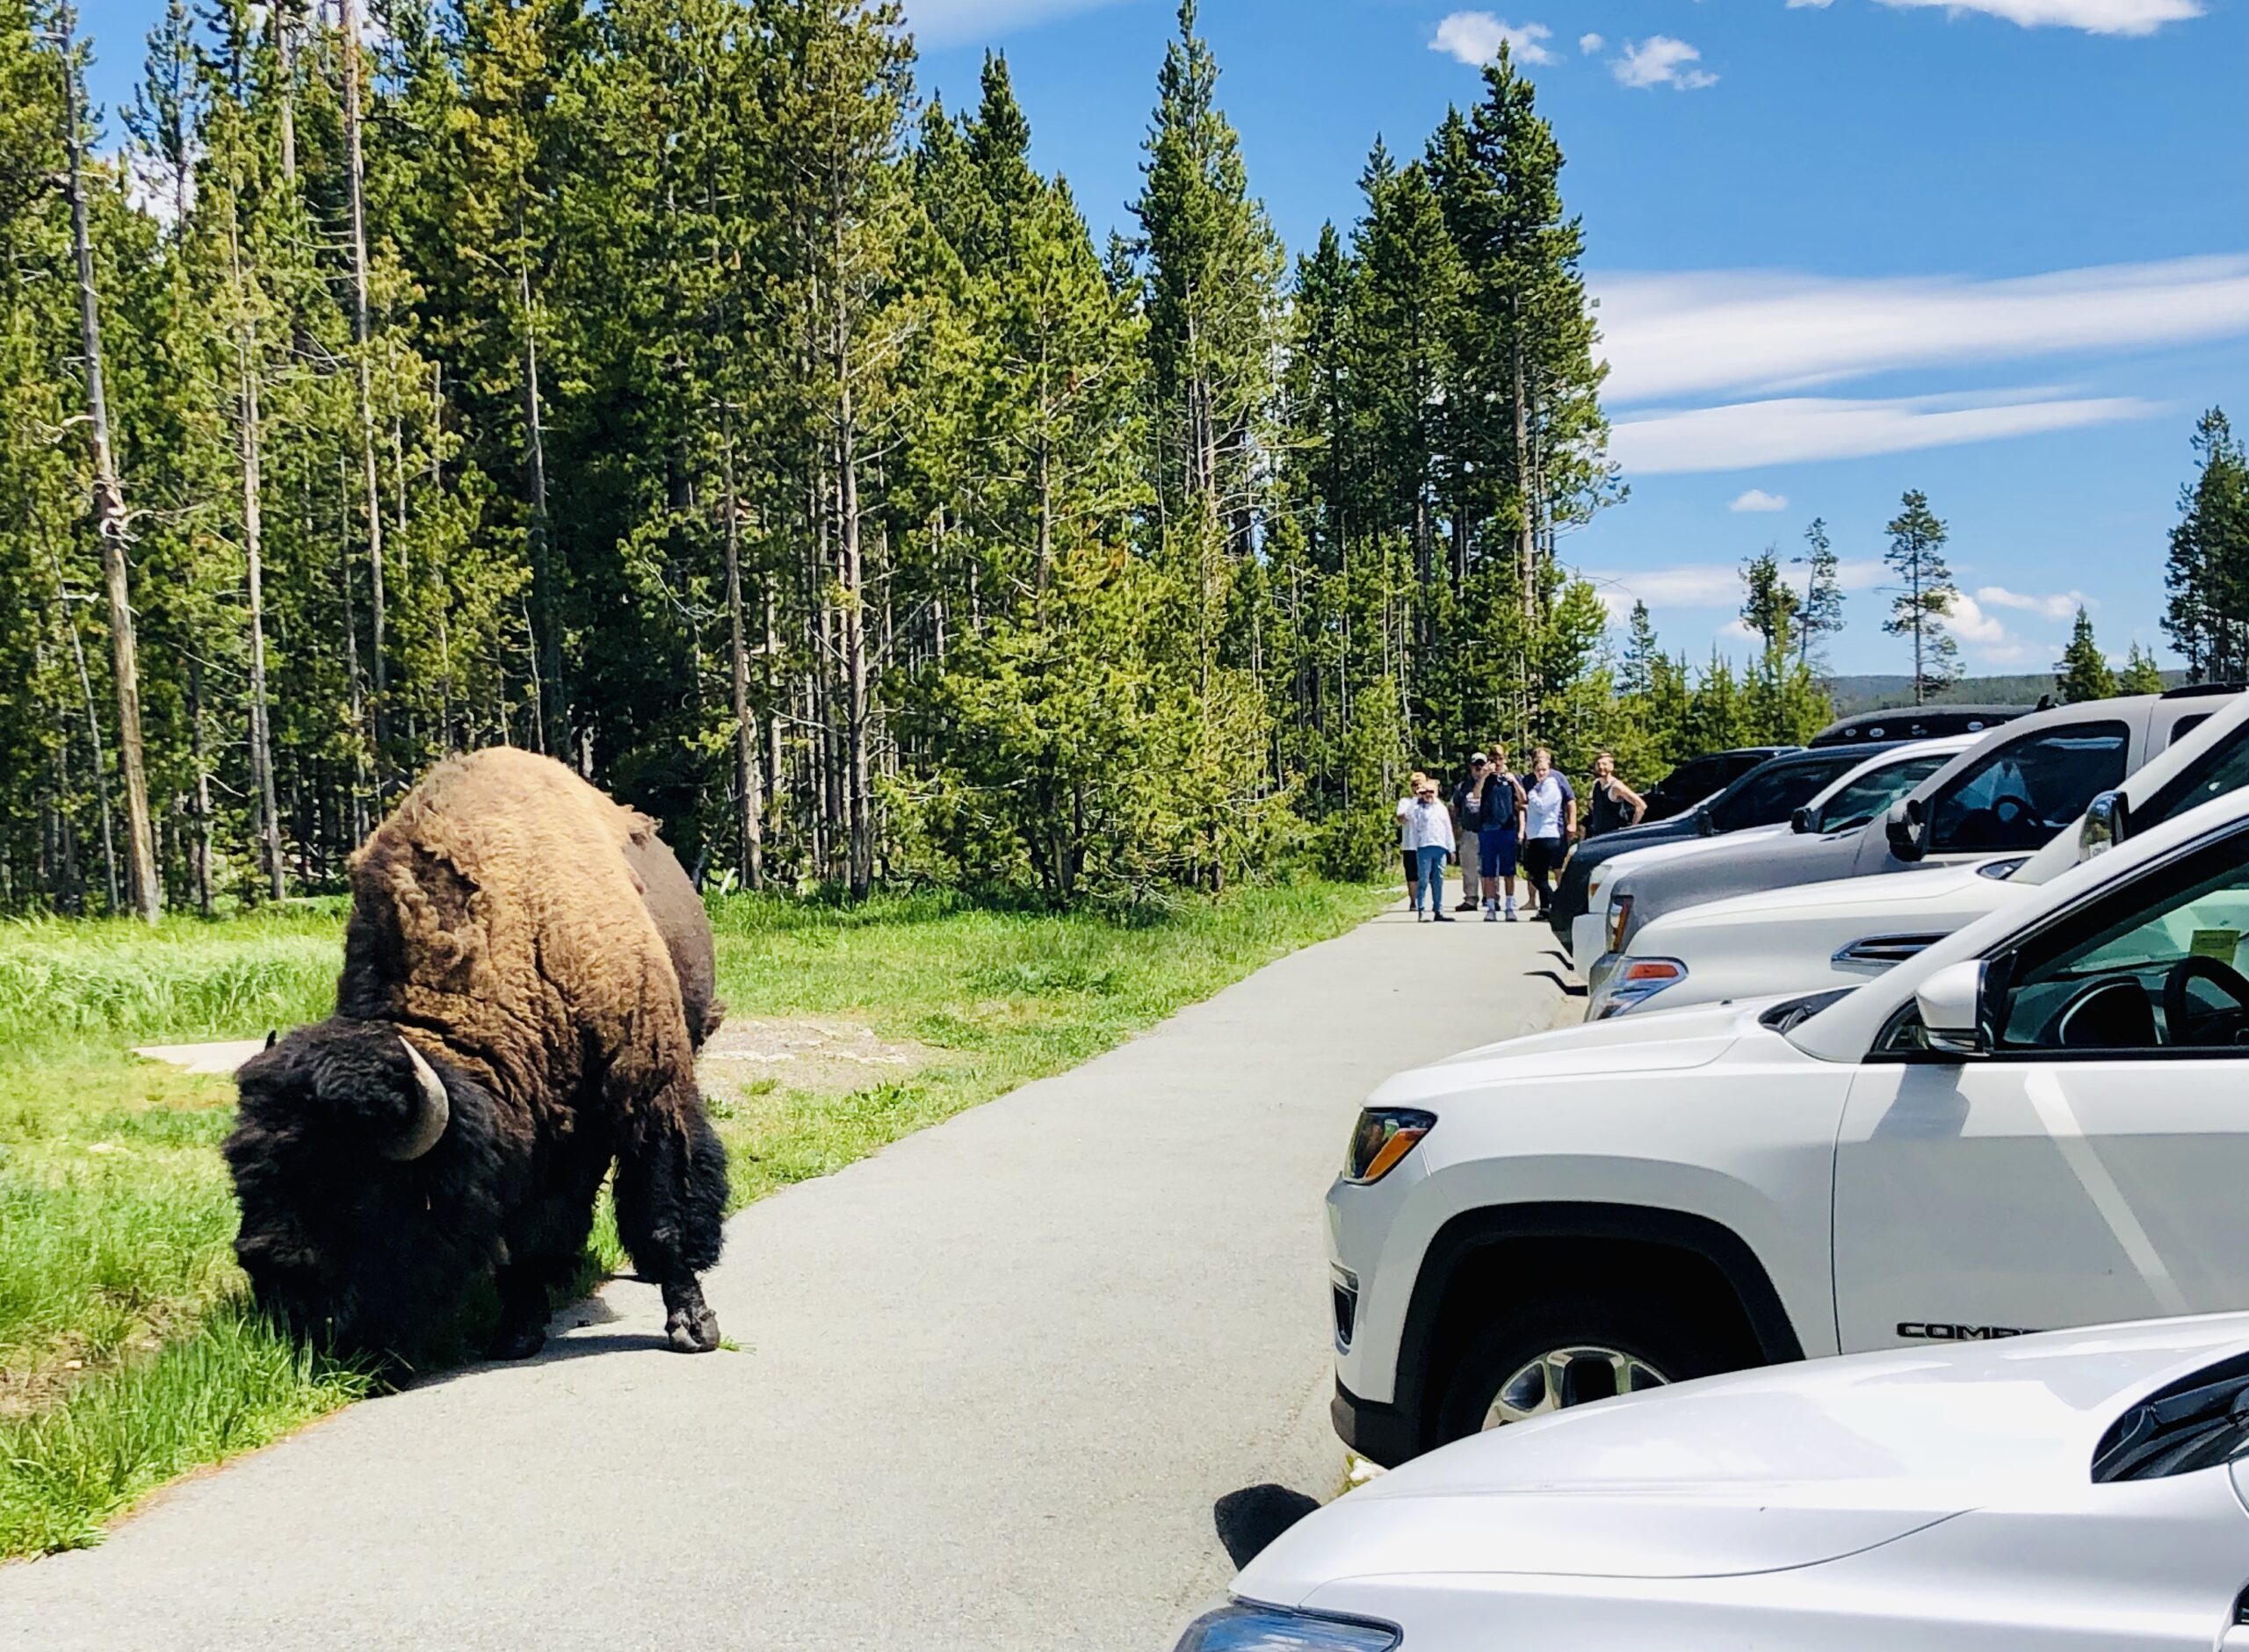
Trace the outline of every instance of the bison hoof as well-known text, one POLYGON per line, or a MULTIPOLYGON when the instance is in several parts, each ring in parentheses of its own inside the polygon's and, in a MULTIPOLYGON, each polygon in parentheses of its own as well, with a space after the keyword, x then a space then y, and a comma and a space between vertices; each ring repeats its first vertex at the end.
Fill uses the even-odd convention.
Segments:
POLYGON ((720 1334, 717 1317, 704 1298, 698 1285, 691 1284, 683 1288, 665 1288, 664 1295, 668 1314, 666 1329, 669 1344, 675 1352, 691 1353, 714 1352, 720 1345, 720 1334))

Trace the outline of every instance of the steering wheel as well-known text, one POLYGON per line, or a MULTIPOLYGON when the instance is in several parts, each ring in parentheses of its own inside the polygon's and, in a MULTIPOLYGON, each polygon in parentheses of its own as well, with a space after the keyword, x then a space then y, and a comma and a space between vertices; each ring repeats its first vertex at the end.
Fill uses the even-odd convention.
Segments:
POLYGON ((2003 794, 1994 798, 1987 807, 1995 822, 2002 826, 2011 828, 2027 821, 2035 821, 2039 819, 2036 810, 2030 801, 2016 794, 2003 794))
POLYGON ((2196 955, 2180 958, 2167 971, 2163 983, 2162 998, 2168 1043, 2181 1043, 2180 1034, 2189 1017, 2197 1014, 2189 1002, 2188 988, 2196 979, 2207 981, 2249 1014, 2249 978, 2229 964, 2209 956, 2196 955))

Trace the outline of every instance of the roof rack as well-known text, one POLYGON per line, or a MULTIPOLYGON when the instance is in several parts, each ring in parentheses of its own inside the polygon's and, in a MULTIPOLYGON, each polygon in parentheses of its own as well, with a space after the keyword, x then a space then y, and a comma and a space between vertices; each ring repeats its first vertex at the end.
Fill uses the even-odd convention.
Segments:
POLYGON ((2242 682, 2224 682, 2185 684, 2162 691, 2159 697, 2166 699, 2207 696, 2240 692, 2249 685, 2242 682))
POLYGON ((1885 708, 1840 718, 1811 738, 1806 746, 1815 747, 1935 737, 1960 733, 1978 733, 2030 712, 2035 708, 2020 704, 1946 704, 1885 708))

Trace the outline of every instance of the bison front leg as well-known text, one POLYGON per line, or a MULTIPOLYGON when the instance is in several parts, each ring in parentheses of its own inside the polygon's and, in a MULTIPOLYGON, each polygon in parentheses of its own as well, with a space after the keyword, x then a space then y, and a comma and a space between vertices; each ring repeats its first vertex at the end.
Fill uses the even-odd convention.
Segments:
POLYGON ((725 1151, 704 1113, 698 1093, 689 1084, 668 1090, 656 1105, 640 1112, 618 1157, 614 1194, 620 1237, 642 1276, 659 1283, 667 1313, 667 1337, 672 1347, 684 1353, 707 1353, 719 1347, 718 1319, 704 1298, 698 1276, 719 1260, 727 1190, 725 1151))

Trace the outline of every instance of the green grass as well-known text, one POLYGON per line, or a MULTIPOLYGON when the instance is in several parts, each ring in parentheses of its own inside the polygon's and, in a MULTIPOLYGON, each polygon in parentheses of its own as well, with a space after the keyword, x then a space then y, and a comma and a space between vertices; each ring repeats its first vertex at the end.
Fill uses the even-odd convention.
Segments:
MULTIPOLYGON (((242 1308, 231 1191, 216 1149, 231 1122, 232 1085, 134 1059, 133 1044, 247 1036, 319 1018, 331 1007, 343 917, 333 905, 212 923, 171 918, 152 933, 122 922, 0 925, 0 1559, 84 1545, 146 1492, 193 1468, 255 1447, 367 1391, 365 1375, 315 1362, 242 1308)), ((831 1172, 898 1138, 1029 1080, 1070 1067, 1294 949, 1341 932, 1381 907, 1388 890, 1309 883, 1254 889, 1124 917, 1000 911, 949 895, 883 897, 857 907, 734 896, 714 908, 722 992, 737 1015, 850 1020, 923 1049, 928 1059, 908 1073, 846 1093, 713 1079, 712 1109, 731 1152, 735 1203, 831 1172)), ((590 1246, 597 1265, 615 1267, 622 1258, 605 1208, 590 1246)))

